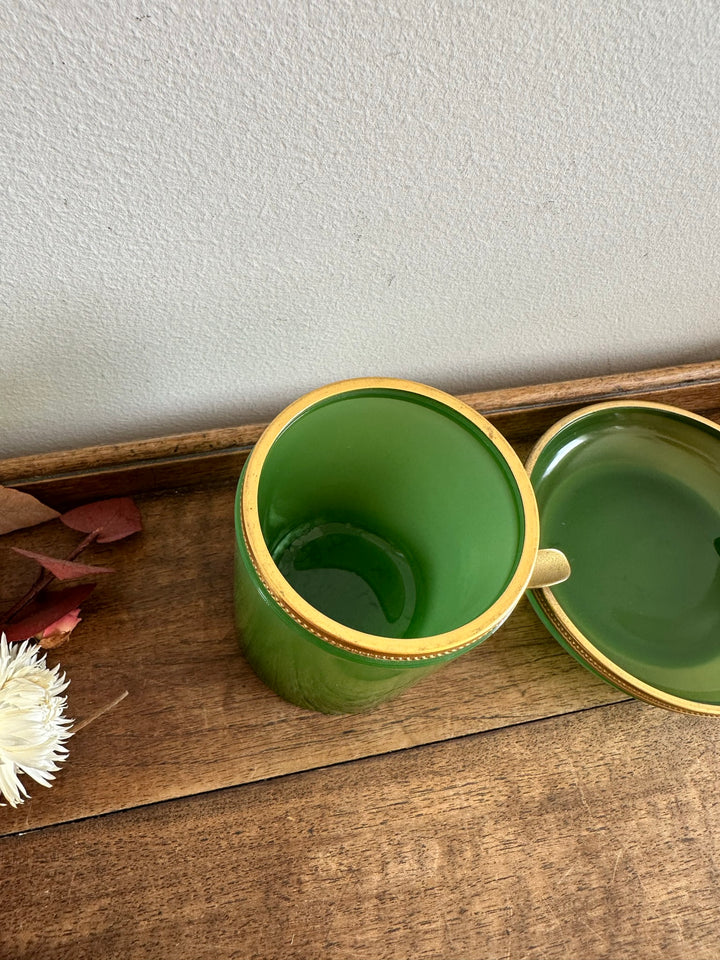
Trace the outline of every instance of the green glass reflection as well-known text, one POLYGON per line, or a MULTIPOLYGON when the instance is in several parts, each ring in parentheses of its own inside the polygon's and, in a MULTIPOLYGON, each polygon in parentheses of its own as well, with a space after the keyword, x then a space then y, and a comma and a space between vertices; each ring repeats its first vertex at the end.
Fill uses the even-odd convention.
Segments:
POLYGON ((541 546, 562 548, 571 563, 572 578, 553 588, 553 593, 573 623, 604 654, 634 676, 669 693, 696 701, 720 704, 720 436, 710 428, 667 411, 645 408, 621 407, 588 414, 558 434, 542 454, 532 473, 541 516, 541 546))
POLYGON ((408 559, 400 549, 368 531, 347 523, 321 523, 294 530, 275 548, 274 555, 280 571, 299 594, 316 608, 331 618, 352 628, 370 634, 392 637, 406 636, 417 607, 417 575, 408 559))

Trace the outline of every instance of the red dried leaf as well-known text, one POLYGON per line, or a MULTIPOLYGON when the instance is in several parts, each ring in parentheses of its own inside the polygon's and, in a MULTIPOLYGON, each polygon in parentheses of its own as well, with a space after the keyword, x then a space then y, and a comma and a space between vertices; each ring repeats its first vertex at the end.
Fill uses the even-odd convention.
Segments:
POLYGON ((59 516, 57 511, 45 505, 31 495, 10 487, 0 486, 0 535, 49 521, 59 516))
POLYGON ((92 583, 72 587, 44 594, 36 602, 32 613, 26 616, 20 621, 0 626, 0 632, 5 633, 8 642, 21 641, 37 635, 65 615, 78 608, 90 594, 96 586, 92 583))
POLYGON ((77 579, 88 576, 115 572, 112 568, 84 564, 68 560, 55 558, 13 546, 12 550, 37 562, 59 580, 63 581, 77 579))
POLYGON ((60 517, 63 523, 73 529, 87 533, 99 532, 97 543, 105 543, 122 539, 140 531, 142 527, 140 514, 133 500, 129 498, 114 498, 84 505, 71 510, 60 517))

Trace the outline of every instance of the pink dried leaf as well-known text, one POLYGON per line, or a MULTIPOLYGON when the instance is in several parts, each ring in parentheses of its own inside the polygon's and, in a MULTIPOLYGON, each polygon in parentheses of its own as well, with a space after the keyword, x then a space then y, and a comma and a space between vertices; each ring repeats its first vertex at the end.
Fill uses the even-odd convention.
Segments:
POLYGON ((139 511, 131 498, 114 498, 83 505, 67 512, 60 517, 61 521, 70 528, 87 533, 99 532, 96 542, 105 543, 122 539, 142 530, 142 523, 139 511))
POLYGON ((90 594, 96 585, 92 583, 80 585, 42 594, 35 603, 33 611, 21 620, 0 626, 0 632, 5 633, 8 642, 18 642, 36 636, 65 615, 78 608, 90 594))
POLYGON ((87 576, 93 576, 99 574, 114 573, 113 568, 84 564, 68 560, 55 558, 13 546, 12 550, 37 562, 59 580, 63 581, 77 579, 87 576))
POLYGON ((79 607, 61 617, 34 637, 39 641, 39 646, 44 649, 53 649, 62 645, 68 641, 73 630, 82 621, 79 615, 80 609, 79 607))
POLYGON ((11 487, 0 486, 0 535, 46 522, 59 516, 59 512, 42 503, 34 496, 11 487))

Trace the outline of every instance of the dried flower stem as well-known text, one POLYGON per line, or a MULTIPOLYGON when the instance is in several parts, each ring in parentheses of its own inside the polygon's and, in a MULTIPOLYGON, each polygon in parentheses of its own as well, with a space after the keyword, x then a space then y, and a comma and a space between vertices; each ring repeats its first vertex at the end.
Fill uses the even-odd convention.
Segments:
POLYGON ((129 691, 126 690, 111 702, 100 709, 93 714, 74 726, 71 731, 73 735, 81 730, 115 707, 124 699, 128 696, 129 691))
MULTIPOLYGON (((40 574, 33 585, 24 596, 13 605, 7 612, 0 616, 0 622, 7 624, 47 586, 55 579, 54 575, 49 571, 40 574)), ((98 529, 87 535, 71 552, 65 559, 69 562, 73 560, 97 538, 102 530, 98 529)))

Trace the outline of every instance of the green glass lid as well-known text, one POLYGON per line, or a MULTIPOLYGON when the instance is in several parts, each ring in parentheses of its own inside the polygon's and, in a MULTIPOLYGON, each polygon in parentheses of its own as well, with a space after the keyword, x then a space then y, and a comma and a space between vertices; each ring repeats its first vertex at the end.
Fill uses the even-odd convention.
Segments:
POLYGON ((565 583, 531 592, 530 599, 539 616, 559 642, 590 669, 633 696, 667 708, 692 713, 720 715, 720 426, 689 412, 659 404, 626 401, 600 404, 580 410, 554 425, 535 446, 526 465, 539 503, 541 546, 558 548, 568 556, 573 573, 565 583))

